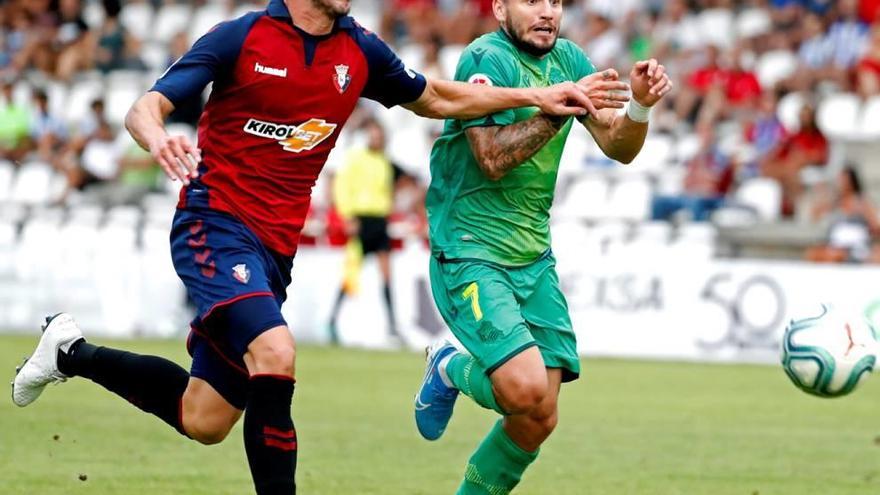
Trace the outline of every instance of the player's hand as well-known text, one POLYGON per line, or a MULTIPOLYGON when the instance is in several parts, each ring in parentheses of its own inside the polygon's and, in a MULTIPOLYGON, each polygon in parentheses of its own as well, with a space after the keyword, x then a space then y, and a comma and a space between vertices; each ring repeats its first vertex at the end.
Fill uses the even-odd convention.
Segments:
POLYGON ((198 166, 202 159, 200 152, 185 136, 174 136, 166 135, 150 144, 149 149, 152 156, 170 179, 175 180, 180 179, 184 185, 189 185, 190 179, 198 177, 198 166))
POLYGON ((597 111, 582 87, 572 82, 567 82, 554 85, 546 88, 538 89, 538 106, 543 113, 555 116, 585 116, 589 114, 595 115, 597 111))
POLYGON ((625 103, 630 100, 628 93, 630 89, 629 85, 618 80, 619 76, 616 70, 612 69, 607 69, 600 72, 594 73, 581 79, 578 83, 590 99, 594 107, 598 110, 605 108, 623 108, 625 103))
POLYGON ((630 74, 630 82, 632 89, 633 98, 640 104, 647 107, 650 107, 657 103, 660 99, 672 90, 673 85, 665 71, 665 67, 658 63, 656 59, 652 59, 644 61, 639 61, 634 65, 630 74))

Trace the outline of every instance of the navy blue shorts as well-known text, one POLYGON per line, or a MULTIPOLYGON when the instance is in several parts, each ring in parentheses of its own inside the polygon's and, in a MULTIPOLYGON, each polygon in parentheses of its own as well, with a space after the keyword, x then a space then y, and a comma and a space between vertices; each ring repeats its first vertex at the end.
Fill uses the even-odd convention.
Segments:
POLYGON ((286 289, 291 281, 292 257, 279 255, 265 247, 252 231, 232 216, 211 210, 193 209, 176 211, 171 232, 171 251, 174 267, 187 289, 188 296, 197 309, 197 315, 192 322, 187 348, 193 359, 190 375, 206 380, 235 408, 244 409, 247 391, 248 375, 243 359, 249 344, 263 332, 286 323, 279 310, 286 297, 286 289))

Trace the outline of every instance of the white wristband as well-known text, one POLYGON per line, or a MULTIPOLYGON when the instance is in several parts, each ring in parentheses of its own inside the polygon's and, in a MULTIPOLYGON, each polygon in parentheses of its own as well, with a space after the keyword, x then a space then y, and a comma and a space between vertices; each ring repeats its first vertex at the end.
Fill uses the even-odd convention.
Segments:
POLYGON ((639 104, 635 99, 631 99, 627 107, 626 114, 632 121, 640 123, 648 123, 651 108, 639 104))

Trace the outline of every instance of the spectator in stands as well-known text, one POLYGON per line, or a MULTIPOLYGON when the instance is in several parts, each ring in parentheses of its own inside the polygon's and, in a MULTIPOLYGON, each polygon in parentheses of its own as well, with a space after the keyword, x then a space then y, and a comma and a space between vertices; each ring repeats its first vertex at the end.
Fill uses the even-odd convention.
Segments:
POLYGON ((13 99, 13 82, 11 78, 7 77, 0 82, 0 129, 0 158, 17 162, 23 158, 32 148, 32 143, 30 138, 31 114, 29 109, 15 103, 13 99))
POLYGON ((675 109, 677 117, 683 121, 696 122, 699 112, 704 100, 711 90, 722 85, 727 75, 720 63, 720 47, 711 44, 706 46, 703 53, 704 57, 703 63, 686 77, 684 86, 678 91, 675 100, 675 109))
POLYGON ((348 225, 347 231, 351 236, 347 250, 343 281, 330 316, 329 327, 331 340, 338 343, 337 318, 342 304, 347 295, 356 292, 361 257, 372 253, 376 254, 384 285, 383 292, 389 323, 389 334, 392 339, 400 341, 393 309, 391 290, 391 267, 390 260, 391 240, 387 230, 394 199, 394 183, 400 169, 394 166, 385 154, 386 139, 383 127, 376 120, 368 120, 362 125, 368 140, 366 149, 352 151, 343 167, 337 173, 333 187, 333 195, 336 209, 348 225))
POLYGON ((713 211, 723 206, 725 197, 730 190, 735 176, 734 162, 719 148, 713 124, 701 123, 697 128, 701 141, 700 151, 687 163, 687 170, 682 194, 672 196, 656 196, 652 201, 652 219, 657 220, 669 220, 681 212, 687 213, 693 221, 707 221, 713 211))
POLYGON ((762 175, 776 179, 782 187, 782 215, 791 216, 802 191, 801 173, 807 166, 824 166, 827 161, 828 149, 828 142, 816 124, 815 108, 808 104, 803 106, 800 112, 800 128, 796 133, 786 136, 776 149, 770 152, 760 165, 762 175))
POLYGON ((725 68, 718 71, 712 80, 698 118, 701 121, 711 124, 720 120, 735 119, 743 115, 750 115, 754 110, 761 94, 761 87, 756 75, 751 71, 744 69, 743 52, 742 48, 736 48, 729 53, 729 69, 725 68))
MULTIPOLYGON (((617 26, 612 23, 605 13, 599 12, 589 12, 586 19, 586 37, 582 43, 584 50, 589 56, 594 65, 601 68, 610 68, 623 67, 629 62, 626 58, 627 53, 624 35, 617 26)), ((620 73, 626 73, 622 69, 620 73)))
POLYGON ((827 187, 823 188, 820 199, 813 208, 811 215, 813 221, 826 223, 828 227, 826 244, 809 248, 805 256, 807 260, 818 262, 861 262, 866 260, 871 253, 872 238, 880 234, 880 220, 874 207, 864 193, 858 174, 853 166, 849 165, 840 172, 837 178, 837 191, 831 193, 827 187))
POLYGON ((880 21, 871 27, 869 44, 863 56, 856 67, 856 90, 861 97, 866 99, 875 96, 880 95, 880 21))
POLYGON ((776 110, 778 100, 775 91, 764 91, 760 99, 757 112, 755 112, 752 119, 746 123, 744 130, 745 141, 751 146, 749 158, 739 172, 740 178, 744 176, 749 177, 760 175, 760 165, 767 157, 782 142, 786 135, 785 128, 777 117, 776 110))
POLYGON ((94 47, 94 35, 89 32, 89 28, 83 18, 81 0, 58 0, 57 26, 54 38, 52 42, 52 50, 57 56, 55 67, 55 74, 61 81, 69 81, 77 71, 90 68, 92 64, 94 47))
POLYGON ((124 65, 123 63, 126 41, 126 34, 119 18, 121 7, 117 2, 104 2, 106 15, 102 25, 97 35, 97 46, 95 56, 95 65, 100 71, 107 72, 119 68, 124 65))
POLYGON ((43 89, 38 89, 33 92, 34 112, 31 122, 31 138, 36 148, 37 154, 40 160, 58 166, 58 157, 61 149, 65 146, 67 137, 67 130, 63 120, 50 111, 47 93, 43 89))

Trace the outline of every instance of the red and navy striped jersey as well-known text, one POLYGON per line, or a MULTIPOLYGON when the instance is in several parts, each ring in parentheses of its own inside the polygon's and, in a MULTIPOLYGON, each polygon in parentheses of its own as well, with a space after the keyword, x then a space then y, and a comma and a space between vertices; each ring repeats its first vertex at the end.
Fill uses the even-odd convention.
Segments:
POLYGON ((176 107, 189 98, 198 97, 209 82, 214 84, 198 126, 198 141, 203 160, 199 167, 200 177, 181 190, 178 208, 207 208, 232 214, 250 228, 267 247, 283 255, 294 255, 309 206, 312 187, 350 114, 361 96, 375 100, 388 107, 417 100, 427 85, 422 76, 406 68, 384 42, 348 17, 340 17, 328 35, 313 36, 295 27, 283 0, 271 0, 266 10, 249 14, 218 25, 203 37, 157 81, 151 90, 165 95, 176 107))

